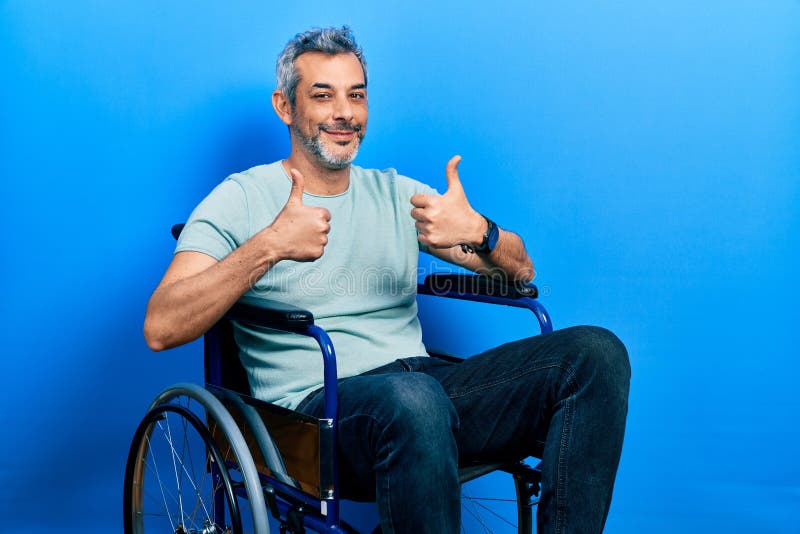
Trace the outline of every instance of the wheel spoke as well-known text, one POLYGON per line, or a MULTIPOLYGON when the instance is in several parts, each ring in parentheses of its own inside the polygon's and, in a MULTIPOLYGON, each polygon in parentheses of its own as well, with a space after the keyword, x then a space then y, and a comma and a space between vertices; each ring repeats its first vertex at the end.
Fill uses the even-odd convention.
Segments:
MULTIPOLYGON (((513 498, 506 498, 502 494, 498 497, 488 497, 470 494, 468 486, 462 488, 462 508, 463 514, 467 520, 466 530, 472 528, 484 532, 493 532, 497 530, 504 533, 512 528, 515 533, 519 530, 516 524, 518 501, 513 498), (504 524, 508 525, 509 529, 504 524)), ((477 487, 479 493, 486 488, 477 487)))
POLYGON ((481 503, 477 501, 473 501, 476 506, 481 508, 487 512, 493 515, 504 522, 513 527, 516 528, 516 525, 495 511, 481 503))
POLYGON ((168 514, 147 513, 140 512, 137 514, 144 517, 169 517, 168 514))
POLYGON ((464 498, 469 500, 478 502, 479 501, 503 502, 511 503, 515 503, 517 501, 514 499, 492 498, 486 497, 482 497, 464 496, 464 498))
MULTIPOLYGON (((177 504, 177 498, 172 493, 168 491, 165 484, 158 480, 161 493, 161 501, 164 505, 165 510, 169 510, 170 505, 167 501, 167 497, 171 500, 172 504, 177 504)), ((143 487, 142 489, 145 495, 155 502, 159 502, 159 498, 155 497, 143 487)), ((148 470, 156 473, 157 480, 159 478, 157 472, 157 467, 153 466, 146 462, 145 466, 148 470)))
POLYGON ((491 533, 491 531, 486 524, 475 506, 473 502, 466 493, 465 494, 462 489, 462 502, 464 498, 466 501, 462 507, 478 522, 486 533, 491 533), (470 506, 465 505, 469 503, 470 506))
MULTIPOLYGON (((180 521, 182 525, 185 525, 185 521, 183 509, 182 494, 182 487, 181 478, 178 471, 176 459, 176 452, 173 445, 171 433, 171 426, 169 422, 169 415, 165 413, 166 429, 166 433, 163 434, 171 450, 171 455, 173 467, 173 471, 175 476, 176 486, 180 516, 180 521)), ((159 421, 159 427, 161 424, 159 421)))
POLYGON ((470 509, 470 507, 465 506, 464 509, 478 522, 485 532, 490 533, 490 531, 480 515, 477 511, 470 509))
MULTIPOLYGON (((199 483, 199 487, 193 483, 193 487, 196 496, 195 505, 190 514, 191 520, 193 526, 202 507, 207 519, 210 519, 202 497, 206 479, 205 466, 203 466, 203 475, 200 479, 199 483)), ((189 442, 188 438, 190 425, 186 419, 182 417, 183 435, 184 437, 182 445, 182 465, 189 464, 188 470, 192 473, 197 473, 194 463, 194 456, 188 453, 188 463, 186 460, 189 447, 189 442)), ((190 406, 190 399, 186 398, 185 408, 194 412, 190 406)))
MULTIPOLYGON (((182 490, 182 484, 183 476, 179 476, 178 471, 178 464, 180 464, 180 470, 185 474, 195 493, 198 497, 197 500, 202 509, 206 519, 212 521, 204 499, 199 495, 197 486, 195 482, 193 474, 188 471, 184 458, 180 456, 173 443, 169 423, 167 423, 167 431, 164 435, 170 448, 172 455, 172 459, 176 476, 176 481, 178 493, 178 503, 180 510, 182 523, 186 525, 186 517, 184 513, 182 490)), ((204 472, 203 478, 206 477, 204 472)))
POLYGON ((167 504, 166 497, 164 494, 165 489, 165 485, 162 483, 153 452, 152 445, 148 434, 145 434, 149 454, 153 463, 152 467, 145 461, 145 467, 150 467, 155 472, 158 485, 161 490, 165 511, 169 519, 172 531, 174 532, 176 527, 172 519, 172 516, 169 512, 169 505, 167 504))

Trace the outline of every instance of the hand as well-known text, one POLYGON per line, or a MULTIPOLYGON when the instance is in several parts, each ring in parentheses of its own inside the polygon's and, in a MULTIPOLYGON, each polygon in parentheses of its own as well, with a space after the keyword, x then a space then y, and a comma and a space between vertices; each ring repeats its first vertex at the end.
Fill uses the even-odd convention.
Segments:
POLYGON ((324 208, 305 206, 303 202, 304 178, 298 170, 291 168, 290 173, 292 181, 290 194, 284 207, 269 227, 265 231, 274 232, 274 241, 278 250, 279 258, 303 262, 316 260, 323 255, 324 248, 328 241, 327 235, 330 230, 330 212, 324 208))
POLYGON ((480 244, 487 227, 485 219, 470 206, 458 175, 457 168, 461 158, 457 155, 450 159, 446 167, 447 191, 441 196, 418 194, 411 197, 411 202, 414 207, 411 211, 411 216, 415 219, 419 242, 432 248, 449 248, 463 244, 474 246, 480 244))

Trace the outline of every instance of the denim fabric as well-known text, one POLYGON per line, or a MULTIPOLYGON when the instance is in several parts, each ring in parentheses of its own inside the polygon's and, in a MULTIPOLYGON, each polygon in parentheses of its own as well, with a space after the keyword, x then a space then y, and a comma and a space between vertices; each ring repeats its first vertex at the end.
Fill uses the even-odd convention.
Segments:
MULTIPOLYGON (((460 521, 460 492, 458 484, 458 465, 491 460, 517 460, 531 455, 542 458, 542 491, 537 511, 537 533, 593 533, 603 531, 622 447, 628 399, 630 368, 626 349, 613 333, 601 328, 582 326, 512 342, 454 364, 430 357, 404 358, 366 373, 339 380, 339 455, 343 495, 353 499, 376 499, 383 533, 458 533, 460 521)), ((299 410, 321 418, 325 398, 317 391, 304 400, 299 410)))

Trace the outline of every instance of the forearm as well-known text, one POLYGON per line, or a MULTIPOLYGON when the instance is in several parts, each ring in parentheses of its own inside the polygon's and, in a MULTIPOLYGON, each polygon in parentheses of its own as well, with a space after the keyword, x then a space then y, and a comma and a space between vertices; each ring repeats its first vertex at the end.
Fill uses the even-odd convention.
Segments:
POLYGON ((145 321, 144 332, 148 345, 154 350, 164 350, 192 341, 204 333, 219 320, 226 311, 262 276, 278 261, 277 257, 264 248, 260 240, 253 239, 245 243, 222 260, 214 263, 199 272, 171 281, 166 277, 153 294, 148 304, 145 321))
POLYGON ((526 250, 522 240, 517 234, 500 228, 498 241, 493 251, 487 254, 477 253, 472 261, 474 271, 491 275, 500 274, 509 282, 518 282, 527 283, 534 279, 535 273, 533 263, 526 250))
POLYGON ((433 236, 422 232, 418 221, 419 241, 428 247, 428 251, 435 256, 478 273, 489 275, 495 277, 501 277, 510 283, 529 283, 535 276, 533 263, 526 250, 522 239, 513 232, 498 227, 498 239, 492 252, 475 252, 481 245, 488 230, 487 220, 479 213, 470 208, 463 216, 447 225, 451 230, 433 236))

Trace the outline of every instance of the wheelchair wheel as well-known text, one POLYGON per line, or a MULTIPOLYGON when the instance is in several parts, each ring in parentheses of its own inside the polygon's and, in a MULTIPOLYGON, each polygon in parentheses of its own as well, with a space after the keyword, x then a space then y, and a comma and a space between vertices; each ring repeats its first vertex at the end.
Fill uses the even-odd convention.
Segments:
POLYGON ((126 534, 146 534, 167 532, 171 534, 235 534, 244 533, 265 534, 269 532, 263 493, 256 469, 241 433, 230 415, 213 395, 201 387, 191 384, 180 384, 163 391, 153 403, 136 431, 127 462, 124 487, 124 530, 126 534))
POLYGON ((533 527, 533 508, 536 504, 539 490, 538 479, 535 474, 533 480, 528 472, 522 472, 511 474, 499 470, 462 485, 462 505, 461 510, 462 532, 468 533, 477 532, 484 533, 531 534, 533 527), (513 480, 514 484, 509 484, 513 480))

